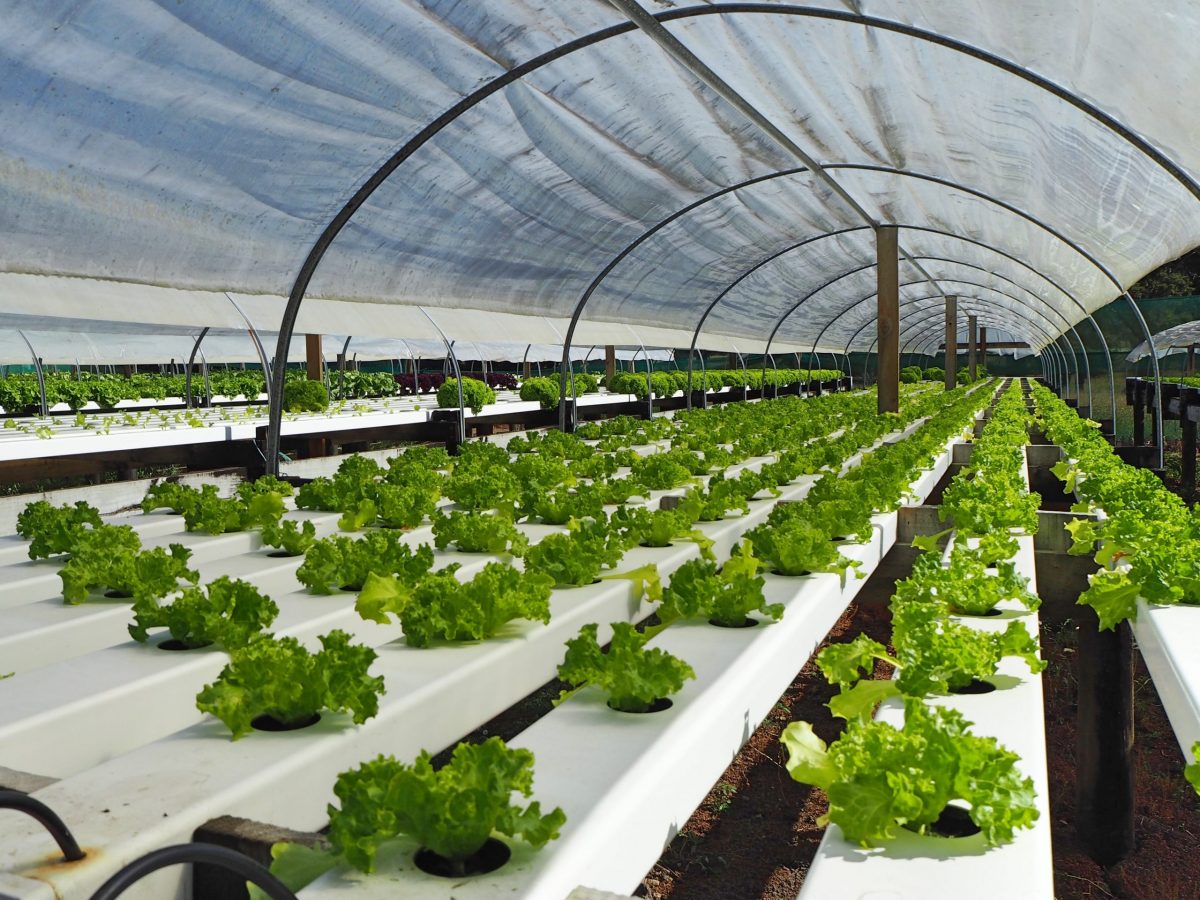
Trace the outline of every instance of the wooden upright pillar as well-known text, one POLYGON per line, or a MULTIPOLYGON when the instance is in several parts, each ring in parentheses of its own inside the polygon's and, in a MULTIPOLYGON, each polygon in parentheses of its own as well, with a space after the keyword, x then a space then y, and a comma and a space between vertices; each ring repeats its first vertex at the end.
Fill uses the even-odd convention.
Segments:
POLYGON ((1190 407, 1186 399, 1181 398, 1180 407, 1181 421, 1182 450, 1181 485, 1184 496, 1189 499, 1195 495, 1197 466, 1197 424, 1192 418, 1191 410, 1197 407, 1190 407))
POLYGON ((881 226, 876 229, 877 255, 877 328, 878 358, 878 409, 879 413, 899 411, 899 285, 898 258, 898 229, 894 226, 881 226))
POLYGON ((1195 359, 1196 343, 1190 343, 1187 351, 1186 374, 1188 376, 1193 376, 1195 373, 1195 359))
POLYGON ((1102 866, 1110 866, 1126 857, 1137 845, 1134 822, 1135 790, 1132 756, 1134 741, 1134 656, 1132 636, 1127 622, 1111 630, 1099 631, 1097 618, 1091 607, 1079 612, 1078 649, 1076 656, 1077 696, 1076 723, 1076 830, 1088 855, 1102 866))
POLYGON ((986 327, 980 327, 979 332, 979 364, 986 369, 987 337, 987 332, 986 327))
POLYGON ((953 390, 957 384, 957 297, 949 294, 945 299, 945 356, 944 385, 946 390, 953 390))
POLYGON ((605 345, 605 364, 606 382, 612 379, 616 372, 616 351, 614 345, 605 345))
POLYGON ((1133 418, 1133 440, 1134 446, 1145 446, 1145 409, 1144 394, 1139 385, 1134 387, 1133 418))
POLYGON ((323 376, 322 368, 321 335, 315 334, 305 334, 307 379, 317 381, 322 380, 323 376))
POLYGON ((970 379, 974 382, 977 378, 977 317, 971 314, 968 318, 969 347, 968 362, 970 379))

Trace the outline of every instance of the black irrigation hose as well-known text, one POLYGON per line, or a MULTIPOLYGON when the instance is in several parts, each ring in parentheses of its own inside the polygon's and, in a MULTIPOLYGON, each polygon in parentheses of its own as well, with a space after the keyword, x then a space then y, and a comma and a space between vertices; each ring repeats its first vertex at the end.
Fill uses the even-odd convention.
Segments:
POLYGON ((41 823, 54 839, 61 850, 66 861, 71 862, 83 859, 85 855, 68 828, 58 815, 41 801, 18 791, 0 790, 0 807, 24 812, 41 823))
POLYGON ((91 900, 113 900, 140 879, 162 868, 177 864, 200 863, 217 866, 233 872, 258 886, 273 900, 298 900, 295 894, 264 867, 243 854, 221 846, 201 843, 191 843, 170 846, 153 851, 133 861, 114 874, 92 895, 91 900))

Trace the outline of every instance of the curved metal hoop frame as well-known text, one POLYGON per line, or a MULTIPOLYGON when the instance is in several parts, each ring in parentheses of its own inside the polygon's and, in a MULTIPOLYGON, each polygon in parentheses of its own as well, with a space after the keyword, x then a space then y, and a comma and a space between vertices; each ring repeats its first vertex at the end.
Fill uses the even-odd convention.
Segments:
MULTIPOLYGON (((660 23, 708 15, 765 14, 825 19, 898 34, 965 55, 1024 80, 1070 104, 1137 149, 1200 200, 1200 185, 1180 166, 1145 139, 1094 104, 1054 82, 1000 56, 958 40, 906 24, 854 12, 772 3, 716 3, 702 6, 667 10, 652 15, 660 23)), ((350 197, 321 232, 297 273, 280 323, 277 359, 285 360, 299 309, 316 270, 335 238, 370 197, 414 153, 463 114, 508 85, 550 63, 605 40, 632 32, 637 26, 632 22, 622 22, 571 41, 514 67, 464 97, 397 150, 350 197)), ((267 472, 276 473, 282 416, 281 402, 285 367, 280 365, 271 372, 268 386, 269 412, 266 453, 267 472)), ((1141 326, 1146 324, 1131 298, 1126 296, 1141 326)), ((1161 386, 1161 378, 1151 342, 1156 382, 1161 386)), ((1161 413, 1159 409, 1160 456, 1162 434, 1161 413)))

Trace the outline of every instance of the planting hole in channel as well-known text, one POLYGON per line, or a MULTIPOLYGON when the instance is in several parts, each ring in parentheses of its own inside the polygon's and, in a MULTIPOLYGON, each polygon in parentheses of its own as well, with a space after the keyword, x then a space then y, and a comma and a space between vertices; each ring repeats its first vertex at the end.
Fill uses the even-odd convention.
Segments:
POLYGON ((990 693, 996 690, 996 686, 990 682, 981 680, 977 678, 973 678, 968 684, 962 687, 949 689, 951 693, 963 695, 973 695, 990 693))
POLYGON ((961 610, 956 610, 956 615, 975 618, 994 617, 1002 615, 1002 611, 997 608, 993 608, 981 613, 977 613, 965 612, 961 610))
POLYGON ((131 599, 133 595, 130 592, 113 589, 111 589, 104 592, 104 597, 112 599, 131 599))
POLYGON ((714 618, 710 618, 707 622, 711 625, 723 628, 748 628, 756 626, 759 621, 746 615, 741 622, 732 624, 725 622, 721 622, 714 618))
POLYGON ((772 568, 769 573, 782 577, 797 578, 810 576, 813 573, 809 570, 803 570, 800 572, 793 574, 784 572, 776 568, 772 568))
POLYGON ((189 643, 178 639, 172 638, 161 642, 157 645, 158 649, 166 651, 185 651, 202 649, 211 646, 213 642, 189 643))
POLYGON ((494 838, 489 838, 482 848, 464 859, 450 859, 425 848, 418 850, 414 857, 414 863, 420 869, 429 874, 441 877, 455 878, 489 873, 498 869, 508 861, 511 855, 511 850, 506 844, 494 838))
POLYGON ((630 714, 640 715, 661 712, 666 710, 674 706, 672 700, 668 698, 658 698, 650 703, 649 707, 644 710, 625 710, 612 705, 611 700, 608 703, 609 708, 615 711, 630 714))
POLYGON ((319 713, 314 713, 306 717, 290 722, 284 722, 270 715, 261 715, 252 720, 251 725, 255 730, 270 732, 282 732, 302 729, 317 724, 321 717, 319 713))
MULTIPOLYGON (((944 838, 959 838, 968 837, 978 834, 981 830, 970 817, 969 811, 964 807, 954 804, 947 804, 937 819, 926 827, 926 835, 944 838)), ((905 824, 905 828, 911 831, 917 831, 916 827, 905 824)))
POLYGON ((289 558, 300 555, 300 554, 291 553, 285 550, 279 549, 266 554, 271 558, 289 558))

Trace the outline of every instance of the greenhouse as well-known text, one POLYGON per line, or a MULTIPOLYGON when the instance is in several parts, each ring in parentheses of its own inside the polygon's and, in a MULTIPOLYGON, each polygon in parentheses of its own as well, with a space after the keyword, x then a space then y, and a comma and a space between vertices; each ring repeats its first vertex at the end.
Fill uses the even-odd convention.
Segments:
POLYGON ((1200 6, 1180 0, 738 3, 659 0, 47 1, 6 3, 0 35, 0 697, 0 900, 427 898, 908 900, 1197 897, 1200 808, 1200 537, 1196 501, 1200 296, 1152 292, 1200 246, 1200 132, 1187 99, 1200 74, 1200 6))

